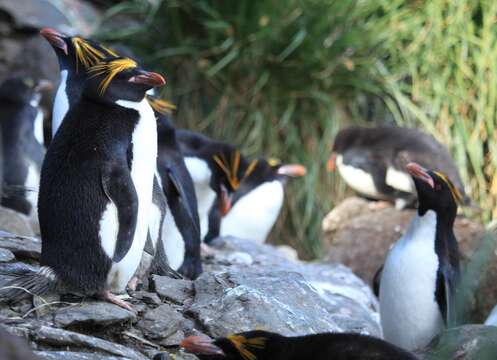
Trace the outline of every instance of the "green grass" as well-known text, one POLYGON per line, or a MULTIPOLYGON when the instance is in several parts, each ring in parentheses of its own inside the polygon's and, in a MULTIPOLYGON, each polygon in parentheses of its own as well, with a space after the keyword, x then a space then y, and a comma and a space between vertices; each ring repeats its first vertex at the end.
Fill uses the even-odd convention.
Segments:
POLYGON ((101 40, 126 43, 142 56, 149 67, 165 74, 168 81, 163 93, 178 105, 176 124, 180 127, 188 127, 238 145, 247 156, 265 155, 280 158, 286 162, 300 162, 308 167, 308 177, 292 181, 288 187, 285 208, 271 240, 276 243, 287 243, 297 248, 304 258, 321 257, 321 219, 344 194, 345 186, 325 171, 325 164, 336 130, 346 124, 370 120, 380 123, 388 120, 424 128, 450 147, 460 168, 468 190, 485 210, 483 216, 487 221, 496 207, 497 179, 494 175, 497 165, 495 138, 495 87, 497 74, 495 17, 497 5, 490 1, 324 0, 297 0, 231 1, 199 0, 155 1, 134 0, 122 2, 110 10, 96 33, 101 40), (112 27, 123 14, 136 20, 136 25, 112 27))

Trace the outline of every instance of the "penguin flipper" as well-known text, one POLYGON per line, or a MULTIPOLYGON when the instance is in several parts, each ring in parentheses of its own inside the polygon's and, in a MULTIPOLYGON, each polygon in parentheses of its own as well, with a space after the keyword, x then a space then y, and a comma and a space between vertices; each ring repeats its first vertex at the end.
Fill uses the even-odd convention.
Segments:
POLYGON ((137 223, 138 203, 138 197, 130 174, 127 168, 122 168, 118 166, 107 166, 101 175, 101 181, 104 193, 115 205, 117 209, 119 227, 114 254, 112 258, 113 262, 120 262, 128 252, 132 245, 133 240, 137 223))
POLYGON ((438 271, 437 276, 436 299, 443 318, 444 322, 447 327, 453 327, 457 321, 456 316, 455 293, 455 288, 453 278, 451 266, 447 264, 442 264, 438 271))
POLYGON ((195 221, 194 212, 191 207, 183 187, 180 181, 173 170, 169 166, 166 172, 167 176, 174 187, 178 194, 182 204, 192 223, 193 227, 197 233, 200 233, 199 224, 195 221))

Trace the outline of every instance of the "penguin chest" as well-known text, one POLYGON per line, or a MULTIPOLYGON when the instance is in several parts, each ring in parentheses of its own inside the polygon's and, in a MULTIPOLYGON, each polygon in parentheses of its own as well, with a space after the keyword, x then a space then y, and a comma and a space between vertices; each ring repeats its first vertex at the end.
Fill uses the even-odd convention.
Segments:
POLYGON ((32 206, 31 211, 29 215, 30 217, 37 218, 37 209, 38 195, 40 180, 40 171, 37 165, 33 161, 27 160, 28 168, 28 173, 24 185, 27 190, 26 194, 26 198, 32 206))
POLYGON ((284 199, 284 186, 280 181, 275 180, 270 182, 265 182, 238 200, 228 214, 222 219, 220 232, 221 236, 233 236, 245 239, 253 240, 259 243, 264 243, 271 229, 274 225, 278 217, 282 207, 284 199))
POLYGON ((208 231, 208 218, 209 212, 213 205, 217 196, 214 190, 210 186, 210 184, 212 173, 206 162, 201 159, 193 157, 187 157, 185 160, 185 164, 194 184, 195 194, 197 198, 197 202, 201 233, 201 238, 204 238, 208 231))
POLYGON ((53 107, 52 118, 52 138, 60 126, 64 117, 68 111, 69 107, 69 102, 68 97, 66 91, 66 87, 68 74, 68 70, 61 70, 61 80, 58 88, 56 94, 53 107))
POLYGON ((376 188, 372 174, 360 168, 355 167, 344 163, 342 155, 338 155, 336 159, 336 165, 339 173, 346 183, 354 190, 366 196, 377 199, 381 199, 384 198, 376 188))
POLYGON ((437 273, 439 266, 439 260, 435 250, 436 216, 432 210, 424 215, 425 219, 418 217, 414 219, 406 235, 398 241, 390 251, 385 262, 380 287, 380 312, 384 338, 394 344, 409 350, 413 350, 425 346, 443 327, 443 321, 440 310, 435 297, 437 273))
POLYGON ((397 190, 409 193, 413 193, 415 189, 414 184, 411 177, 404 171, 400 171, 392 167, 388 167, 385 180, 386 184, 397 190))
MULTIPOLYGON (((119 263, 114 263, 108 276, 108 283, 112 291, 123 291, 139 264, 147 237, 150 221, 154 175, 156 170, 157 148, 157 134, 154 114, 146 99, 139 103, 120 100, 116 104, 125 107, 135 109, 140 116, 132 134, 132 156, 130 172, 138 200, 137 222, 132 244, 128 252, 119 263)), ((109 203, 102 219, 107 221, 109 232, 113 231, 116 236, 110 238, 111 243, 106 247, 115 249, 115 244, 117 237, 117 233, 115 221, 117 214, 114 204, 109 203)), ((103 245, 104 250, 107 245, 103 245)))
POLYGON ((168 262, 170 266, 173 270, 178 270, 184 262, 185 254, 185 242, 180 232, 173 214, 168 204, 167 208, 168 210, 166 213, 162 230, 162 236, 164 249, 168 262))

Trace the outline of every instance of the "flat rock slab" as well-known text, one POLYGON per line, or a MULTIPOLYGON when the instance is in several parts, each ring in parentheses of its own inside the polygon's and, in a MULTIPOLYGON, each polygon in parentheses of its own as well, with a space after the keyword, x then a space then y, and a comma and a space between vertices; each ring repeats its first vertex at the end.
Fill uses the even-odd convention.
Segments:
POLYGON ((13 253, 20 258, 28 258, 36 260, 40 259, 41 251, 41 242, 38 238, 22 236, 15 235, 4 231, 0 231, 0 248, 3 248, 9 250, 13 253))
POLYGON ((90 303, 83 303, 79 305, 62 308, 55 313, 54 320, 55 324, 62 327, 81 326, 109 326, 135 320, 136 318, 135 314, 116 305, 104 302, 92 302, 90 303))
POLYGON ((173 302, 178 304, 182 304, 188 299, 192 297, 193 293, 193 282, 188 280, 171 279, 170 277, 154 275, 153 279, 155 287, 155 290, 159 296, 173 302))
POLYGON ((3 262, 9 262, 15 259, 15 256, 10 250, 6 249, 0 248, 0 263, 3 262))
POLYGON ((63 351, 38 351, 34 352, 40 359, 51 360, 124 360, 127 358, 121 357, 109 356, 100 354, 90 353, 77 352, 63 351))
POLYGON ((35 234, 31 225, 29 218, 25 215, 11 209, 0 206, 0 230, 15 234, 22 236, 34 236, 35 234))
POLYGON ((147 338, 154 340, 161 340, 165 339, 181 330, 185 320, 181 313, 176 310, 171 306, 167 304, 163 304, 157 308, 147 311, 141 320, 137 323, 137 328, 141 330, 147 338))
POLYGON ((91 336, 85 335, 70 331, 44 326, 41 327, 32 331, 31 335, 36 342, 59 347, 71 347, 84 348, 109 354, 114 356, 123 357, 127 359, 138 360, 147 360, 147 357, 136 351, 127 347, 91 336))
POLYGON ((332 331, 353 331, 379 336, 379 327, 368 311, 352 301, 340 296, 334 296, 335 304, 322 297, 315 288, 299 273, 273 270, 259 271, 245 269, 244 272, 204 273, 195 282, 195 299, 189 310, 200 323, 211 337, 225 336, 231 333, 256 329, 266 329, 289 336, 332 331))

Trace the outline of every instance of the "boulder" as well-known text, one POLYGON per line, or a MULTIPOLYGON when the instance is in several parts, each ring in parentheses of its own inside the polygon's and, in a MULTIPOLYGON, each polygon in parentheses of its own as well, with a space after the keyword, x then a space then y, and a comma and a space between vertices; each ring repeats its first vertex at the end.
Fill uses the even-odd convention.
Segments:
POLYGON ((6 208, 0 206, 0 230, 23 236, 29 236, 31 237, 35 235, 34 231, 31 225, 30 219, 26 216, 22 214, 11 209, 6 208))
POLYGON ((434 339, 427 347, 417 353, 421 360, 442 359, 465 360, 495 360, 497 357, 497 327, 480 325, 466 325, 445 331, 434 339))
POLYGON ((0 230, 0 248, 6 249, 10 251, 14 254, 19 258, 24 258, 36 260, 40 258, 41 252, 41 243, 40 239, 33 237, 20 236, 0 230))
POLYGON ((91 302, 89 303, 84 303, 74 306, 67 307, 60 309, 55 313, 54 320, 55 324, 63 328, 77 326, 89 327, 98 326, 109 326, 133 321, 136 319, 135 314, 116 305, 110 303, 98 302, 91 302))

